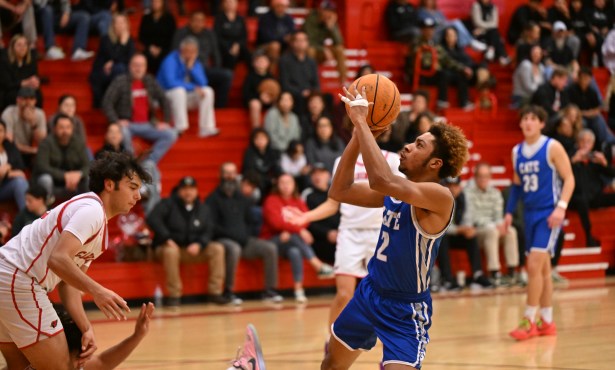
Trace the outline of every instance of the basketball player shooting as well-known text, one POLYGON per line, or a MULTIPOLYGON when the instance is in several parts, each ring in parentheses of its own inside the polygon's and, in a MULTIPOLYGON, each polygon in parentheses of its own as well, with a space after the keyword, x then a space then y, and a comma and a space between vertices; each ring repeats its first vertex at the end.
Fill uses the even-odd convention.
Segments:
POLYGON ((125 319, 125 313, 130 311, 125 301, 116 293, 103 287, 85 274, 91 262, 106 250, 108 241, 107 230, 107 220, 119 214, 126 214, 140 199, 139 190, 143 182, 150 182, 150 175, 128 154, 110 153, 92 163, 89 175, 91 192, 76 196, 53 209, 26 227, 0 249, 0 350, 7 362, 8 370, 22 370, 30 366, 38 370, 62 370, 73 369, 62 324, 47 295, 57 285, 62 303, 82 333, 79 367, 91 358, 96 349, 96 342, 92 326, 85 313, 81 299, 81 291, 90 294, 99 308, 108 318, 125 319))
POLYGON ((383 218, 377 248, 368 266, 368 275, 359 284, 354 296, 332 326, 329 351, 321 365, 322 370, 348 369, 360 354, 359 350, 371 350, 379 337, 383 344, 383 364, 387 370, 420 368, 425 355, 425 349, 429 339, 428 330, 431 324, 431 298, 429 288, 429 276, 436 257, 441 238, 450 223, 455 202, 450 191, 438 183, 445 177, 458 176, 468 157, 466 138, 458 128, 440 123, 434 124, 428 132, 418 137, 414 143, 407 144, 400 153, 400 171, 406 175, 407 179, 394 175, 373 138, 382 132, 372 132, 366 121, 369 104, 365 97, 365 87, 360 92, 352 85, 351 92, 345 89, 342 99, 349 107, 349 116, 355 127, 353 136, 342 156, 328 196, 338 201, 365 207, 384 207, 383 218), (360 151, 368 174, 369 183, 354 183, 354 166, 360 151))

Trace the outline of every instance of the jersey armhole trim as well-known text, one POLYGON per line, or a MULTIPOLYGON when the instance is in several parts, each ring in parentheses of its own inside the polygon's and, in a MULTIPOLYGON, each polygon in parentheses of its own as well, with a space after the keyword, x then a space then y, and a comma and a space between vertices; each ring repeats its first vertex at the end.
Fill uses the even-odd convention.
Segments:
POLYGON ((442 236, 446 231, 452 222, 455 209, 455 204, 454 202, 452 207, 451 212, 448 223, 446 225, 439 233, 435 234, 431 234, 425 231, 420 225, 416 216, 415 207, 409 204, 411 212, 410 211, 413 224, 417 230, 423 237, 431 239, 436 239, 442 236))

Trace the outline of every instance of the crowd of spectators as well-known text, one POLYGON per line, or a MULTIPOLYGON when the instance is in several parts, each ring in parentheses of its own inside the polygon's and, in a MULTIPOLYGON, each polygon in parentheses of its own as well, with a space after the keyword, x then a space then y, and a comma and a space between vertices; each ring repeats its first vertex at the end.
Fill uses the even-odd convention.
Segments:
MULTIPOLYGON (((259 16, 255 46, 249 45, 246 19, 238 13, 237 0, 216 1, 209 28, 205 11, 191 11, 183 28, 165 0, 148 1, 136 34, 131 34, 130 17, 121 11, 124 5, 114 1, 81 0, 77 5, 65 0, 39 0, 10 3, 0 0, 0 11, 20 15, 23 34, 14 35, 0 53, 0 177, 0 200, 14 200, 20 212, 14 230, 31 221, 49 205, 87 189, 89 161, 106 151, 126 151, 139 156, 155 181, 142 190, 147 196, 144 208, 148 224, 154 233, 153 244, 165 267, 169 304, 179 304, 182 291, 179 263, 208 261, 211 301, 218 303, 242 303, 233 291, 239 258, 264 260, 263 298, 277 303, 277 257, 291 261, 296 301, 305 302, 303 260, 307 260, 319 276, 328 277, 339 216, 301 227, 284 222, 285 206, 305 210, 324 202, 336 158, 340 156, 351 134, 331 96, 320 91, 319 64, 335 65, 339 83, 347 83, 349 75, 335 0, 318 1, 299 27, 289 12, 289 0, 271 0, 269 9, 259 16), (242 164, 227 162, 220 167, 220 184, 210 195, 198 194, 195 178, 185 176, 168 197, 161 200, 159 163, 191 126, 189 110, 198 110, 197 136, 204 139, 218 135, 223 129, 216 124, 215 109, 228 106, 237 65, 244 63, 249 71, 242 85, 242 96, 252 131, 242 164), (38 59, 59 60, 67 57, 56 41, 56 32, 72 34, 71 61, 94 59, 89 77, 93 107, 101 109, 108 124, 102 148, 88 148, 85 122, 78 116, 75 96, 63 95, 54 114, 46 118, 40 85, 50 82, 38 70, 38 59), (143 154, 134 149, 132 139, 138 137, 152 144, 143 154), (96 51, 87 50, 90 33, 101 38, 96 51), (37 50, 37 20, 45 49, 37 50)), ((384 15, 391 39, 409 45, 405 71, 415 90, 410 111, 403 111, 390 132, 378 138, 381 148, 395 152, 424 132, 439 118, 430 109, 430 98, 438 109, 449 108, 449 87, 455 86, 459 106, 467 112, 475 109, 472 88, 487 89, 494 87, 490 69, 494 63, 511 67, 513 109, 531 103, 543 107, 550 115, 545 133, 562 142, 570 156, 579 186, 570 204, 580 215, 588 247, 600 244, 591 231, 588 209, 615 205, 610 195, 602 193, 615 177, 611 164, 615 122, 615 78, 604 93, 599 90, 590 67, 605 65, 615 71, 615 34, 611 29, 614 19, 612 5, 603 1, 557 0, 547 9, 540 0, 530 0, 514 12, 505 39, 498 32, 500 12, 492 0, 475 0, 466 19, 448 19, 433 0, 420 0, 417 7, 406 0, 390 0, 384 15), (431 98, 421 85, 436 85, 438 95, 431 98)), ((448 258, 448 248, 466 248, 472 271, 469 283, 482 288, 520 282, 520 244, 514 227, 504 233, 501 216, 502 194, 489 184, 490 172, 487 163, 474 167, 474 177, 462 191, 457 178, 447 182, 461 203, 441 250, 442 289, 457 289, 448 258), (499 245, 503 245, 506 267, 500 266, 499 245), (483 272, 480 251, 484 251, 487 269, 483 272)), ((360 68, 357 77, 374 71, 368 64, 360 68)))

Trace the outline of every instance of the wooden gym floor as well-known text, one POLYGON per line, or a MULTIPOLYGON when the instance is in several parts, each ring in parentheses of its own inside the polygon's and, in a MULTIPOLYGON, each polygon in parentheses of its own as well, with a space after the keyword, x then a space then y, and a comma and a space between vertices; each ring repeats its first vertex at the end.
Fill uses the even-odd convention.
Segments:
MULTIPOLYGON (((505 289, 501 288, 489 293, 474 294, 470 292, 435 295, 433 323, 430 333, 431 338, 423 368, 427 370, 516 369, 615 369, 615 278, 595 281, 576 281, 566 286, 557 287, 555 294, 555 317, 559 333, 557 337, 542 337, 518 343, 508 337, 507 332, 516 326, 522 314, 524 299, 523 290, 519 288, 505 289)), ((163 308, 157 310, 148 336, 120 369, 174 369, 225 370, 243 341, 245 326, 251 322, 257 327, 262 344, 267 370, 298 369, 319 369, 325 340, 328 336, 327 321, 329 297, 312 297, 306 306, 297 306, 289 299, 282 304, 274 306, 258 302, 246 302, 239 308, 204 305, 187 305, 174 312, 163 308)), ((99 312, 90 312, 96 331, 99 351, 117 343, 131 332, 135 321, 113 322, 104 320, 99 312)), ((382 348, 379 343, 372 351, 363 354, 351 369, 377 370, 382 348)))

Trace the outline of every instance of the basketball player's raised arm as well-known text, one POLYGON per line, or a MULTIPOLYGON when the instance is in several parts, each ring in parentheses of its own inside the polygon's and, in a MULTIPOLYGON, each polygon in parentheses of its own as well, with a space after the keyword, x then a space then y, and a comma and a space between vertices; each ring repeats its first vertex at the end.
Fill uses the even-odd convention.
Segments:
POLYGON ((120 365, 136 348, 147 334, 149 330, 149 324, 155 308, 151 302, 146 304, 142 304, 140 312, 135 325, 134 333, 114 346, 104 351, 99 355, 95 355, 91 360, 86 363, 84 370, 109 370, 114 369, 120 365))
POLYGON ((48 267, 63 281, 75 288, 81 291, 86 292, 93 296, 95 303, 108 318, 126 319, 123 311, 129 312, 130 311, 125 301, 117 294, 99 284, 89 277, 75 265, 73 258, 79 251, 82 246, 81 241, 74 235, 70 231, 64 230, 58 240, 53 252, 50 256, 48 262, 48 267))
POLYGON ((382 207, 384 203, 384 195, 371 189, 366 183, 354 183, 354 172, 355 166, 359 153, 359 148, 358 139, 353 135, 340 160, 329 191, 329 197, 336 201, 363 207, 374 208, 382 207))
POLYGON ((575 180, 569 158, 563 146, 557 141, 553 140, 549 149, 549 155, 550 159, 563 182, 563 184, 559 200, 555 209, 551 215, 547 219, 548 223, 551 228, 559 226, 563 222, 568 204, 572 196, 575 186, 575 180))
MULTIPOLYGON (((414 182, 394 174, 386 160, 382 155, 373 134, 368 125, 366 119, 368 107, 355 106, 350 109, 350 116, 355 128, 354 138, 358 139, 363 160, 368 175, 369 187, 374 191, 391 196, 419 208, 425 209, 448 218, 454 201, 450 191, 441 185, 431 182, 414 182)), ((349 99, 353 96, 348 92, 349 99)))

